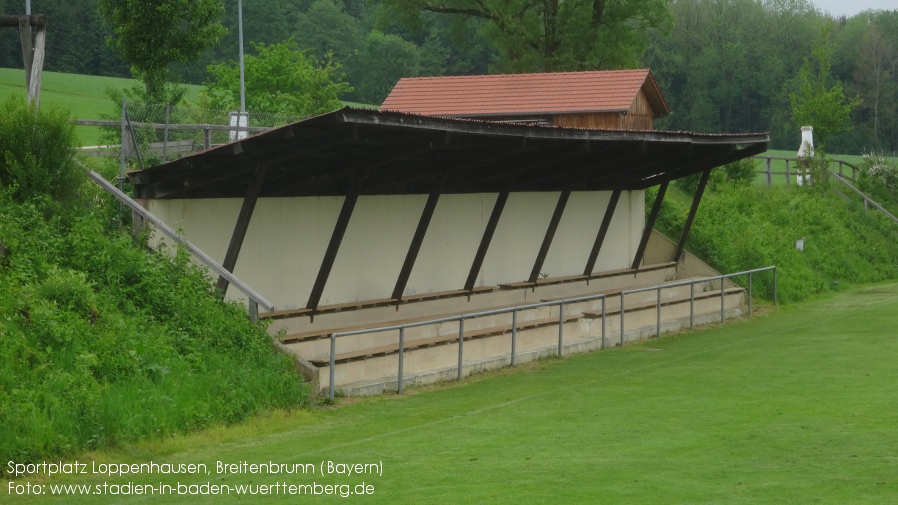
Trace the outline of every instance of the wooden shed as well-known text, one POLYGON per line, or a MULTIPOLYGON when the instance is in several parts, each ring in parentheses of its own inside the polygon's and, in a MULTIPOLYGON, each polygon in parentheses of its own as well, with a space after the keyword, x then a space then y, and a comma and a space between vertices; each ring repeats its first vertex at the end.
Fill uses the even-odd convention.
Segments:
POLYGON ((654 120, 671 114, 668 106, 649 69, 629 70, 464 76, 402 78, 381 106, 381 110, 436 116, 459 118, 470 118, 506 122, 516 122, 591 129, 634 130, 654 130, 654 120))

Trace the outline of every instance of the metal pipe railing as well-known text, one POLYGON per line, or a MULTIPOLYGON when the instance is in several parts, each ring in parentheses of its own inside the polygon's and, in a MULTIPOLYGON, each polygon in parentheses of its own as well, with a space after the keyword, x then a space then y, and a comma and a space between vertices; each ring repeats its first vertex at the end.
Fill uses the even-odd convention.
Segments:
MULTIPOLYGON (((656 335, 660 335, 661 290, 681 286, 690 285, 690 328, 694 327, 694 303, 695 295, 694 284, 710 282, 719 280, 721 285, 721 322, 725 317, 725 287, 724 280, 748 274, 749 280, 748 296, 750 301, 753 295, 751 277, 755 273, 772 270, 774 277, 774 303, 776 303, 776 265, 729 274, 670 283, 656 286, 620 291, 621 305, 620 345, 624 344, 625 327, 624 322, 624 313, 625 295, 644 292, 657 291, 658 295, 657 309, 658 313, 656 335)), ((749 315, 751 315, 752 306, 750 302, 749 307, 749 315)))
POLYGON ((102 176, 91 170, 87 173, 92 180, 142 217, 152 223, 154 227, 173 240, 187 248, 190 253, 217 274, 223 277, 248 297, 248 309, 250 317, 254 322, 257 318, 259 305, 269 312, 274 310, 274 305, 252 289, 214 260, 171 228, 158 218, 106 180, 102 176))
MULTIPOLYGON (((399 330, 399 350, 397 386, 397 393, 403 392, 405 329, 458 321, 458 347, 457 380, 462 380, 463 374, 465 320, 508 313, 512 313, 511 346, 510 356, 512 367, 516 364, 517 330, 518 313, 523 310, 530 310, 558 305, 558 356, 563 355, 564 323, 564 306, 568 304, 601 299, 601 348, 605 348, 606 328, 606 294, 594 294, 563 299, 463 314, 410 323, 392 325, 375 328, 330 333, 329 382, 328 397, 333 401, 335 392, 335 372, 336 340, 340 337, 395 331, 399 330)), ((625 295, 651 291, 657 291, 656 314, 656 336, 661 334, 661 289, 690 285, 690 329, 694 323, 694 314, 695 284, 719 280, 721 284, 721 318, 724 314, 725 280, 734 277, 748 275, 749 316, 752 314, 752 274, 773 270, 774 305, 777 303, 777 266, 771 266, 724 275, 670 283, 651 287, 620 291, 620 345, 624 345, 625 295)))

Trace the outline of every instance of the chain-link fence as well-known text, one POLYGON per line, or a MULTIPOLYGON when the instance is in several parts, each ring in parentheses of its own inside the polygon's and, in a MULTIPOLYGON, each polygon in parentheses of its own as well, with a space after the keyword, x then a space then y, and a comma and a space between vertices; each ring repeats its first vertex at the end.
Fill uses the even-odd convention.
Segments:
POLYGON ((191 105, 149 104, 123 101, 120 110, 120 118, 99 120, 79 120, 78 124, 102 128, 102 145, 87 154, 120 157, 123 170, 127 164, 142 168, 156 165, 280 126, 302 120, 304 116, 284 114, 211 110, 191 105))

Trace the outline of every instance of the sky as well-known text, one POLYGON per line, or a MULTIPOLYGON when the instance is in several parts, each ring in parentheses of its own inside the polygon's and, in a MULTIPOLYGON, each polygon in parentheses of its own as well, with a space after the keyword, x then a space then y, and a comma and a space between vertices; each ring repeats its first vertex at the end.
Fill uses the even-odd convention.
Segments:
POLYGON ((812 0, 819 10, 826 12, 827 11, 834 16, 839 16, 844 14, 850 17, 862 11, 870 9, 891 10, 898 10, 898 0, 812 0))

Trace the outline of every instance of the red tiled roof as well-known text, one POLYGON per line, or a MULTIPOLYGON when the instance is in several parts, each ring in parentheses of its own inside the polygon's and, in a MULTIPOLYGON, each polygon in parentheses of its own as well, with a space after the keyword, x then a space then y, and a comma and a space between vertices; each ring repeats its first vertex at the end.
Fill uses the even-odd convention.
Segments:
POLYGON ((630 109, 640 89, 644 90, 657 118, 668 115, 670 111, 649 69, 632 70, 600 71, 437 77, 404 78, 399 81, 381 106, 381 110, 439 116, 460 117, 597 112, 624 112, 630 109))

